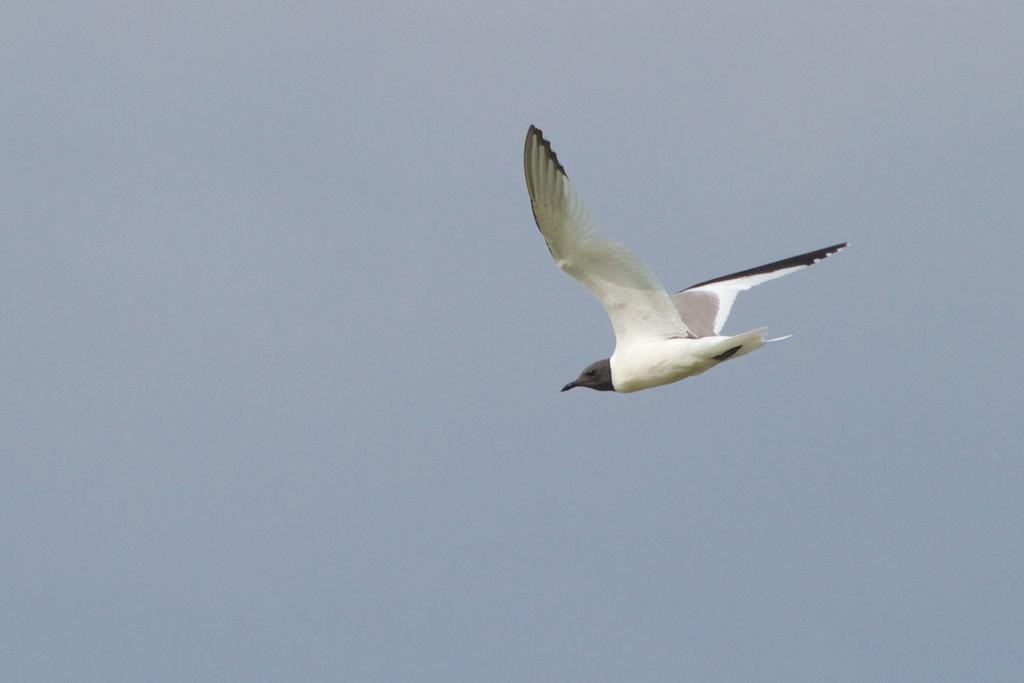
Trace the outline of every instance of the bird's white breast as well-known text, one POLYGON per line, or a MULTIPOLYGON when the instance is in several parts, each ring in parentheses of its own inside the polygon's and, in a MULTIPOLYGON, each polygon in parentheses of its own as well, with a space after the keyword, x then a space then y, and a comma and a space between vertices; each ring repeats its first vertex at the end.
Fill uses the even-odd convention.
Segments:
POLYGON ((617 347, 610 360, 613 387, 618 392, 627 393, 670 383, 704 372, 717 363, 707 355, 707 349, 720 339, 718 336, 698 339, 678 338, 646 341, 623 347, 617 347))

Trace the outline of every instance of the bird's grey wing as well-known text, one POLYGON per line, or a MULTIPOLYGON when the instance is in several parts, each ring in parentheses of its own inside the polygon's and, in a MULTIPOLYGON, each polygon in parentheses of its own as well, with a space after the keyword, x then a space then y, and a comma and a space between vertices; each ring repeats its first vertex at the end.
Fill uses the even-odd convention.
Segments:
POLYGON ((553 151, 540 130, 531 126, 527 134, 524 149, 524 163, 526 182, 536 223, 556 264, 563 270, 581 282, 600 302, 609 316, 618 344, 677 336, 690 336, 668 294, 648 268, 628 250, 598 234, 589 215, 553 151))
POLYGON ((722 329, 739 292, 807 267, 847 247, 845 242, 696 284, 673 295, 672 300, 681 318, 694 336, 700 337, 718 335, 722 329))

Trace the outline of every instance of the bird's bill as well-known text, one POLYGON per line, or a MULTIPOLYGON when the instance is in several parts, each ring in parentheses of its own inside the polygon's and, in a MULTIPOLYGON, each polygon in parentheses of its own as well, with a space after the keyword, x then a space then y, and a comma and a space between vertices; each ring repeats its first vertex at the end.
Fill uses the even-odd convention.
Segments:
POLYGON ((578 386, 575 380, 566 385, 561 389, 561 393, 569 390, 577 386, 578 386))

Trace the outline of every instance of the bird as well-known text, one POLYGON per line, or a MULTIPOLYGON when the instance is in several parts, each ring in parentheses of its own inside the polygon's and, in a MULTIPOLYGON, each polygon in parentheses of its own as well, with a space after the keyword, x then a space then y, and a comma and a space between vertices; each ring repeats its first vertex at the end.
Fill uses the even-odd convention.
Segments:
POLYGON ((720 334, 739 292, 809 266, 849 246, 847 241, 693 285, 670 296, 647 266, 625 247, 601 235, 543 132, 531 124, 526 135, 524 150, 525 179, 535 221, 557 266, 585 286, 606 310, 616 339, 612 355, 589 365, 560 391, 581 387, 620 393, 629 393, 673 383, 702 373, 725 362, 745 355, 769 343, 788 338, 765 339, 766 327, 730 336, 720 334))

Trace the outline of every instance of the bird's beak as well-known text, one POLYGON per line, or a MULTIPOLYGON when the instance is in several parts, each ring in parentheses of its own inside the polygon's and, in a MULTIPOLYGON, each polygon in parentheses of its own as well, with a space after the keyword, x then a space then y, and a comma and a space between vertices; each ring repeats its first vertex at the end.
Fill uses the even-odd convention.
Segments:
POLYGON ((566 385, 561 389, 561 393, 569 390, 577 386, 578 386, 575 380, 566 385))

